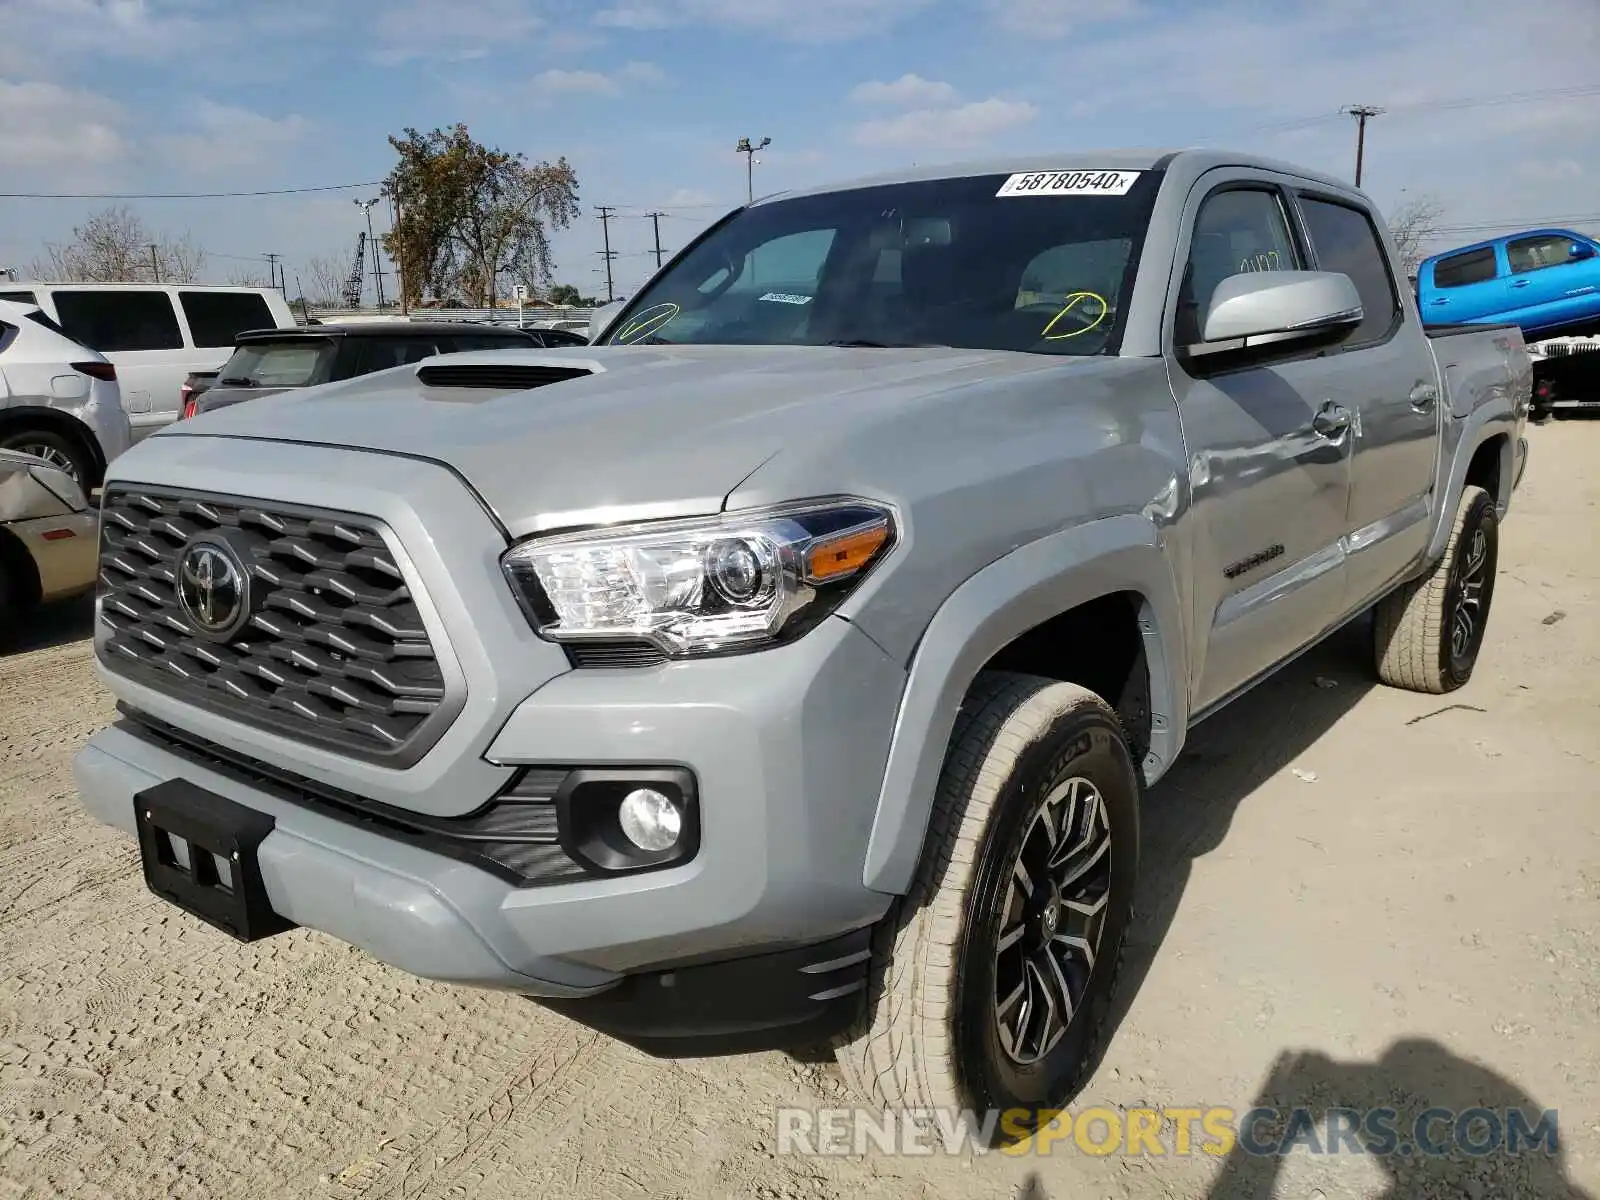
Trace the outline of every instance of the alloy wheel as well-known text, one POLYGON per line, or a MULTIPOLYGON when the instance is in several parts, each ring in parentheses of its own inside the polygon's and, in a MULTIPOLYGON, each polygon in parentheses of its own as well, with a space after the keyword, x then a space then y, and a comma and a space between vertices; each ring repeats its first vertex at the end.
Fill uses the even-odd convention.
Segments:
POLYGON ((1045 1057, 1064 1036, 1087 991, 1105 927, 1111 881, 1111 833, 1104 797, 1090 780, 1077 775, 1056 785, 1037 811, 1025 835, 1010 878, 996 955, 994 1016, 1001 1046, 1014 1063, 1027 1066, 1045 1057))
POLYGON ((1482 629, 1483 621, 1483 603, 1488 552, 1488 536, 1481 525, 1474 530, 1460 569, 1456 601, 1452 615, 1451 634, 1451 649, 1457 660, 1467 657, 1471 652, 1482 629))

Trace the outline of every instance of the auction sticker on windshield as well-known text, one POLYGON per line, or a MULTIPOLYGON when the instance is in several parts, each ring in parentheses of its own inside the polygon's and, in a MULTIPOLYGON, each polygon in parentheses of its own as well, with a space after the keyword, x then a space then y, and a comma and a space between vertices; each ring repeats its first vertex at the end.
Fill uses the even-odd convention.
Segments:
POLYGON ((1044 171, 1012 174, 995 195, 999 197, 1036 196, 1077 196, 1100 195, 1122 196, 1128 193, 1140 175, 1140 171, 1094 170, 1079 170, 1056 172, 1044 171))

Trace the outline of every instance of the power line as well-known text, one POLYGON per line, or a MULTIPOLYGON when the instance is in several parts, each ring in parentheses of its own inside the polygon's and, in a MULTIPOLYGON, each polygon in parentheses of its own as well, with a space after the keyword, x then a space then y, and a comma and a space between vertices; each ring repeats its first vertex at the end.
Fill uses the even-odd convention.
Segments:
POLYGON ((0 199, 55 199, 122 200, 197 199, 245 198, 326 192, 382 186, 383 180, 355 183, 255 190, 251 191, 223 192, 118 193, 48 193, 0 192, 0 199))

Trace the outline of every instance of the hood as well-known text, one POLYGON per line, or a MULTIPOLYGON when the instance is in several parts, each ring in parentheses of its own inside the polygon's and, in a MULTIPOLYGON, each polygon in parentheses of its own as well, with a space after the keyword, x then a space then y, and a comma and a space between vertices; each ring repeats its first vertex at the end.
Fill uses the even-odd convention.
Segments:
POLYGON ((737 485, 784 447, 856 419, 877 420, 911 408, 935 394, 1014 376, 1066 371, 1091 360, 1015 353, 936 348, 895 349, 749 346, 577 347, 565 350, 487 351, 448 355, 350 381, 293 391, 263 404, 238 404, 169 426, 155 436, 255 438, 375 450, 443 462, 468 481, 514 536, 574 525, 714 513, 737 485), (425 386, 416 375, 430 366, 583 368, 591 373, 530 389, 425 386))

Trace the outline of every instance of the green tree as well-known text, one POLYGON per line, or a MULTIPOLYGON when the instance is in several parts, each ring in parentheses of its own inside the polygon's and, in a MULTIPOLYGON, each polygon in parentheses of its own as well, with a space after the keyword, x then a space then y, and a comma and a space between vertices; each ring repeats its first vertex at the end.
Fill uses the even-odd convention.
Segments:
POLYGON ((384 247, 400 272, 407 299, 415 305, 427 291, 439 295, 458 292, 476 306, 495 303, 503 282, 528 281, 548 283, 551 277, 549 230, 565 228, 579 215, 577 175, 566 159, 530 163, 525 155, 488 147, 472 139, 465 124, 424 134, 410 127, 389 142, 400 158, 383 185, 396 207, 395 229, 382 237, 384 247))
POLYGON ((596 298, 583 296, 578 286, 570 284, 558 284, 551 289, 548 297, 552 305, 563 307, 591 307, 598 306, 600 302, 596 298))

